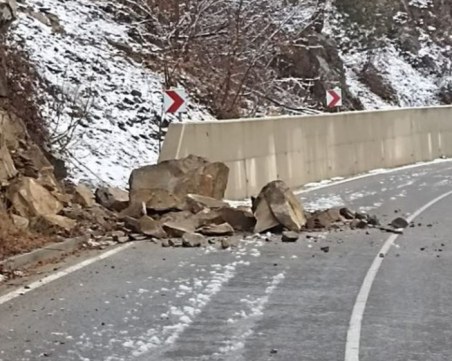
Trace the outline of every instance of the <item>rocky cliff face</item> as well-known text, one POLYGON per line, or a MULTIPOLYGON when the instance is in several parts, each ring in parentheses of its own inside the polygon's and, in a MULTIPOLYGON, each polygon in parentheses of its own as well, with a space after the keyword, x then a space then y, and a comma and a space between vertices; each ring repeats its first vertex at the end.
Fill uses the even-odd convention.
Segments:
MULTIPOLYGON (((94 0, 40 1, 22 0, 17 10, 17 19, 8 32, 9 53, 14 48, 36 73, 32 81, 12 92, 27 88, 47 126, 47 146, 56 156, 65 160, 72 179, 93 184, 107 183, 125 187, 131 169, 157 161, 160 124, 164 132, 169 122, 178 120, 173 117, 161 118, 162 90, 169 85, 185 86, 191 97, 190 108, 183 121, 235 116, 258 116, 284 114, 309 114, 328 110, 325 105, 325 90, 338 86, 344 90, 344 110, 448 104, 452 99, 451 52, 451 5, 443 0, 364 1, 358 6, 352 0, 244 1, 239 9, 234 1, 215 2, 199 16, 191 2, 179 1, 176 13, 171 1, 145 0, 117 1, 94 0)), ((11 71, 18 61, 10 60, 9 78, 18 72, 11 71)), ((7 6, 12 0, 2 0, 4 10, 7 6)), ((31 78, 23 73, 18 82, 31 78)))

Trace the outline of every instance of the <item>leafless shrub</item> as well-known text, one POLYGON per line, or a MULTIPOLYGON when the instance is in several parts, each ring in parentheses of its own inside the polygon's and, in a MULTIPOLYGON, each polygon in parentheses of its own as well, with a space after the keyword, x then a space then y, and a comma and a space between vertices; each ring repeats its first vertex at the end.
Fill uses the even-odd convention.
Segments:
MULTIPOLYGON (((294 26, 294 20, 300 10, 299 4, 311 2, 307 0, 282 1, 263 0, 259 2, 244 0, 119 0, 130 9, 130 16, 135 19, 134 36, 145 45, 158 45, 160 49, 159 57, 166 73, 166 85, 171 86, 181 82, 187 83, 184 75, 188 74, 196 79, 197 84, 192 84, 193 88, 200 89, 202 95, 210 100, 210 106, 219 118, 228 118, 240 116, 242 108, 256 109, 255 105, 245 103, 266 103, 270 94, 274 93, 274 88, 282 89, 284 84, 273 81, 278 79, 278 71, 274 67, 274 59, 282 45, 295 43, 309 26, 300 29, 294 26)), ((302 108, 301 104, 296 105, 302 108)))
POLYGON ((51 116, 51 120, 49 126, 49 138, 48 143, 51 149, 60 154, 66 152, 70 146, 76 142, 75 136, 76 132, 84 122, 87 123, 94 100, 94 96, 90 87, 85 88, 79 87, 73 89, 63 84, 60 86, 49 86, 49 100, 48 105, 51 116))

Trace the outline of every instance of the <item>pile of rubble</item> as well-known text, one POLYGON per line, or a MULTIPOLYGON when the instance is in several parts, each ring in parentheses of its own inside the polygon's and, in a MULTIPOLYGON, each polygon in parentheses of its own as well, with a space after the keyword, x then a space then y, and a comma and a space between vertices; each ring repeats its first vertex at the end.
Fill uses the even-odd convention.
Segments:
POLYGON ((224 163, 210 162, 203 158, 191 155, 183 159, 166 161, 156 165, 146 166, 132 171, 129 183, 129 191, 108 187, 99 188, 94 192, 84 184, 74 185, 57 179, 55 169, 44 152, 31 141, 21 120, 3 113, 0 119, 0 212, 7 215, 16 227, 24 231, 65 238, 84 235, 90 245, 100 247, 113 243, 149 239, 167 246, 197 247, 210 243, 217 243, 226 248, 245 236, 251 234, 270 232, 281 235, 281 240, 285 242, 297 241, 302 230, 321 230, 348 227, 361 229, 371 227, 381 227, 377 218, 365 214, 353 212, 345 208, 327 210, 310 214, 305 212, 301 203, 283 181, 273 181, 265 186, 257 197, 252 199, 252 206, 232 207, 223 200, 230 170, 224 163))

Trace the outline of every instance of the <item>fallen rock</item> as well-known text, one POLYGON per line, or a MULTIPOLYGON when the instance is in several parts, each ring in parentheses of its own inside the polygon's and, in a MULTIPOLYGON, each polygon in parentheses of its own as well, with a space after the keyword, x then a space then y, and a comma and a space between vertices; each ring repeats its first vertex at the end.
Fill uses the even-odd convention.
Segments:
POLYGON ((352 230, 353 228, 362 229, 366 229, 368 226, 369 225, 367 221, 366 220, 362 220, 356 219, 352 222, 351 228, 352 226, 352 230))
POLYGON ((339 210, 341 216, 345 218, 347 220, 351 220, 355 219, 355 213, 349 209, 345 207, 339 210))
POLYGON ((211 197, 217 199, 223 199, 226 188, 229 173, 229 169, 224 163, 210 163, 206 159, 191 155, 182 159, 165 161, 155 165, 151 165, 136 169, 132 172, 129 180, 130 198, 130 203, 140 203, 147 200, 156 189, 163 189, 173 194, 180 199, 184 199, 187 194, 196 194, 211 197))
POLYGON ((379 225, 378 229, 386 232, 397 234, 403 234, 403 229, 397 229, 388 227, 380 226, 379 225))
POLYGON ((228 203, 214 198, 195 194, 188 194, 185 199, 186 205, 189 210, 194 213, 197 213, 207 208, 212 210, 221 208, 228 207, 228 203))
MULTIPOLYGON (((73 203, 73 197, 71 194, 58 192, 59 191, 54 191, 50 193, 58 200, 58 201, 62 203, 62 205, 66 207, 69 206, 73 206, 72 201, 73 203)), ((79 205, 78 203, 77 205, 79 205)))
POLYGON ((199 218, 195 215, 188 211, 182 211, 178 212, 171 212, 163 215, 159 220, 162 225, 164 229, 170 237, 181 237, 185 233, 193 233, 200 225, 199 218))
POLYGON ((62 204, 46 189, 38 183, 35 179, 24 177, 19 181, 11 185, 8 190, 7 197, 10 201, 15 211, 22 216, 28 218, 39 216, 56 214, 60 212, 63 208, 62 204))
POLYGON ((368 214, 364 212, 356 212, 355 214, 355 218, 361 220, 367 220, 368 216, 368 214))
POLYGON ((200 233, 207 236, 222 236, 233 235, 234 231, 234 230, 230 224, 226 223, 222 223, 224 224, 216 225, 217 224, 208 225, 201 227, 196 231, 200 233))
POLYGON ((148 240, 149 238, 148 236, 138 233, 130 233, 128 236, 130 241, 141 241, 148 240))
POLYGON ((128 207, 129 203, 129 194, 128 192, 116 187, 101 187, 96 190, 95 194, 95 198, 96 202, 100 204, 104 207, 108 209, 113 211, 120 212, 128 207))
POLYGON ((369 216, 367 220, 367 223, 372 226, 378 226, 380 225, 380 221, 376 215, 371 215, 373 216, 369 216))
POLYGON ((182 237, 183 245, 185 247, 199 247, 207 242, 204 236, 200 234, 196 233, 190 233, 186 232, 182 237))
POLYGON ((221 240, 221 248, 223 249, 227 249, 231 247, 231 243, 229 239, 227 238, 225 238, 221 240))
POLYGON ((120 231, 118 230, 110 233, 110 235, 113 241, 120 243, 125 243, 129 238, 124 231, 120 231))
POLYGON ((6 144, 7 148, 11 151, 16 151, 19 147, 21 142, 19 141, 26 138, 28 133, 24 124, 23 121, 12 113, 0 110, 0 127, 2 136, 6 144))
POLYGON ((173 222, 169 221, 164 223, 163 226, 164 231, 166 232, 168 236, 173 237, 181 237, 186 233, 194 233, 196 229, 195 225, 193 223, 189 222, 180 222, 182 223, 177 222, 173 222))
POLYGON ((216 210, 217 213, 225 223, 231 225, 234 230, 242 232, 252 232, 256 224, 256 219, 252 213, 248 209, 238 208, 225 207, 216 210))
POLYGON ((238 247, 241 237, 234 236, 232 237, 226 238, 222 238, 221 241, 221 248, 223 249, 234 248, 238 247))
POLYGON ((390 226, 394 227, 396 229, 403 229, 408 227, 409 226, 409 222, 405 219, 401 217, 399 217, 395 219, 390 223, 390 226))
POLYGON ((158 239, 162 239, 167 237, 167 235, 160 223, 152 218, 148 216, 142 216, 137 222, 137 232, 141 233, 145 235, 153 237, 158 239))
POLYGON ((254 230, 255 233, 261 233, 274 228, 280 226, 280 222, 276 218, 273 213, 265 197, 259 199, 259 203, 255 205, 254 215, 256 220, 256 224, 254 230))
POLYGON ((13 223, 16 227, 17 228, 21 230, 25 230, 28 229, 30 222, 27 218, 13 214, 11 214, 11 218, 13 222, 13 223))
POLYGON ((194 217, 198 225, 197 227, 199 227, 212 224, 221 224, 225 222, 225 221, 220 213, 216 210, 207 209, 203 209, 202 211, 197 213, 194 217))
POLYGON ((75 187, 73 201, 81 205, 86 208, 92 207, 95 203, 95 197, 93 193, 86 185, 80 184, 75 187))
MULTIPOLYGON (((6 145, 1 139, 0 142, 3 143, 0 148, 0 182, 5 181, 7 181, 12 178, 16 176, 18 172, 16 168, 6 145)), ((0 137, 2 137, 2 134, 0 134, 0 137)))
POLYGON ((275 227, 276 223, 292 231, 299 232, 306 223, 303 207, 288 186, 281 180, 271 182, 264 187, 255 201, 255 216, 257 221, 255 230, 257 234, 275 227))
POLYGON ((119 212, 119 216, 118 214, 119 219, 124 219, 128 217, 137 218, 137 219, 145 215, 147 215, 147 211, 146 206, 143 202, 142 204, 134 203, 136 204, 131 204, 126 208, 119 212))
POLYGON ((182 239, 178 238, 174 239, 174 238, 170 239, 168 241, 169 246, 174 247, 181 247, 183 246, 183 242, 182 239))
POLYGON ((308 218, 306 225, 306 229, 326 229, 331 227, 333 223, 341 220, 340 216, 339 211, 337 212, 330 210, 326 210, 314 214, 308 218))
POLYGON ((62 231, 69 232, 74 229, 77 224, 75 220, 62 216, 53 214, 48 214, 46 215, 42 215, 38 217, 33 218, 30 223, 30 228, 38 232, 46 234, 54 234, 59 233, 62 231))
POLYGON ((299 233, 291 231, 284 231, 282 234, 282 242, 296 242, 299 238, 299 233))

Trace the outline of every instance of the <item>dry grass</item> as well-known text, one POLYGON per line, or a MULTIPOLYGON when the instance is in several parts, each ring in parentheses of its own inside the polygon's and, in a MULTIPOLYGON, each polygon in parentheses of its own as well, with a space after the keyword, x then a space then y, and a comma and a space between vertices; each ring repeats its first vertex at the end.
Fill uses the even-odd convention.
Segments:
POLYGON ((4 259, 17 254, 28 252, 54 241, 54 239, 40 235, 32 234, 28 232, 17 229, 6 212, 0 212, 0 260, 4 259))

